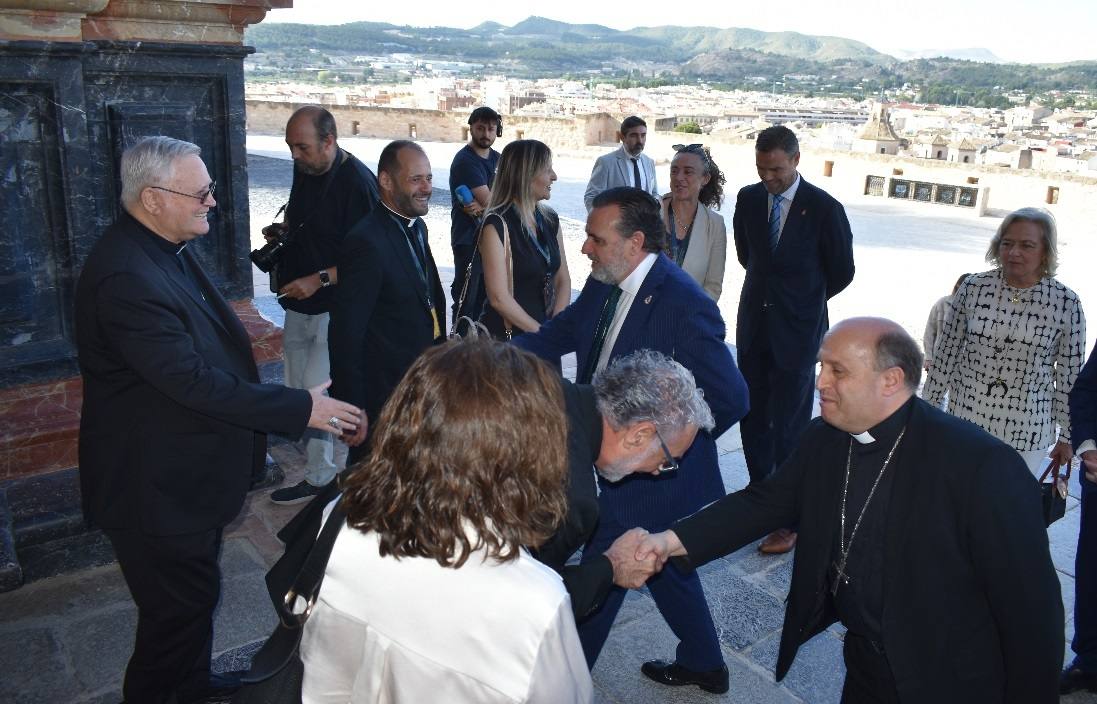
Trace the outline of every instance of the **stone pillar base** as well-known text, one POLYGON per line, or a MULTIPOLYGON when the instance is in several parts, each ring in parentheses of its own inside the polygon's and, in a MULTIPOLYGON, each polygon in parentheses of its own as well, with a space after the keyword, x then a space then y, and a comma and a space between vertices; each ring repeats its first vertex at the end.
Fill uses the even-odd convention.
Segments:
MULTIPOLYGON (((79 376, 47 383, 29 384, 0 389, 0 482, 52 472, 77 466, 77 443, 82 395, 82 384, 79 376)), ((252 341, 253 354, 258 364, 279 360, 282 356, 282 330, 261 317, 250 299, 231 302, 231 306, 240 318, 252 341)))

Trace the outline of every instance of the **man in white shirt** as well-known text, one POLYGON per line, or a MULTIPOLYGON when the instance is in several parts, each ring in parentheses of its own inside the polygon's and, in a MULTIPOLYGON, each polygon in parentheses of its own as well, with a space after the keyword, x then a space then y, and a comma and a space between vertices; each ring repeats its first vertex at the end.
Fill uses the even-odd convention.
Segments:
POLYGON ((594 198, 600 193, 611 188, 625 186, 638 188, 658 198, 660 194, 657 186, 654 161, 643 152, 646 143, 647 129, 645 121, 637 116, 629 116, 622 122, 619 134, 621 146, 612 152, 599 157, 596 161, 586 189, 584 199, 589 214, 594 198))

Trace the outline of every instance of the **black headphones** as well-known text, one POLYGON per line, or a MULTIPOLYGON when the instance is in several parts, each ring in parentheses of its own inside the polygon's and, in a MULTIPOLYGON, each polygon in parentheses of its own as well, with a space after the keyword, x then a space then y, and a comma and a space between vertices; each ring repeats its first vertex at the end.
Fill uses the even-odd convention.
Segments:
POLYGON ((467 123, 470 127, 476 122, 480 122, 494 119, 497 124, 496 134, 497 138, 501 138, 503 134, 503 128, 502 119, 500 115, 490 108, 486 107, 480 107, 473 111, 469 117, 467 123))

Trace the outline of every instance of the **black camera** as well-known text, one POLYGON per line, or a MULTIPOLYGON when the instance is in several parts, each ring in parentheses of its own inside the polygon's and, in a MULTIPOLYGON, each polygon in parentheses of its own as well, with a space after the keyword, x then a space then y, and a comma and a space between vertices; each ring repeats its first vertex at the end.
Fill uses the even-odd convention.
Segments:
POLYGON ((252 262, 264 273, 269 273, 277 264, 283 253, 286 246, 291 240, 288 225, 281 223, 273 223, 262 229, 262 233, 270 240, 264 246, 251 252, 249 256, 252 262))

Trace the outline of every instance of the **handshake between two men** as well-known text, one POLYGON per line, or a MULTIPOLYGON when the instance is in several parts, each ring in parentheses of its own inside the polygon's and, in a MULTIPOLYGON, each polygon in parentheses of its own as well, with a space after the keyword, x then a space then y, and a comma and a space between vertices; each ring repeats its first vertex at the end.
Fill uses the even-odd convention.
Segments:
POLYGON ((685 550, 672 529, 657 533, 650 533, 642 528, 633 528, 625 533, 616 540, 605 554, 613 566, 613 580, 617 586, 633 589, 642 587, 651 576, 662 569, 667 560, 671 557, 685 554, 685 550))

